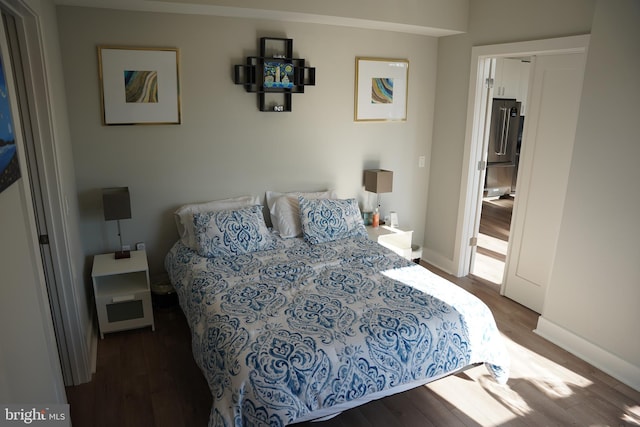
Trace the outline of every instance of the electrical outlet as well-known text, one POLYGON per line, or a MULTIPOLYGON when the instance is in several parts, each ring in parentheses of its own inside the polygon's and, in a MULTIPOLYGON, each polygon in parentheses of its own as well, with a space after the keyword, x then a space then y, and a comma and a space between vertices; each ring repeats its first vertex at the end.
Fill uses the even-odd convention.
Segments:
POLYGON ((137 243, 136 244, 136 249, 139 250, 144 250, 146 247, 144 242, 139 242, 137 243))
POLYGON ((424 156, 419 156, 418 163, 419 168, 423 168, 425 167, 426 157, 424 156))
POLYGON ((129 251, 131 250, 131 246, 129 245, 123 245, 122 247, 122 251, 129 251))

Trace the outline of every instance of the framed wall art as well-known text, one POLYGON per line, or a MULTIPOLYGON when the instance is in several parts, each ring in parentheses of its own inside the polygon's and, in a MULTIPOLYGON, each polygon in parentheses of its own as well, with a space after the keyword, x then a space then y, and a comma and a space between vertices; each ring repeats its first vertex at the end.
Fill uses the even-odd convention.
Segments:
POLYGON ((257 56, 248 56, 245 63, 234 65, 234 71, 233 80, 235 84, 243 85, 247 92, 258 94, 258 110, 264 112, 292 112, 292 93, 305 93, 305 87, 315 85, 315 67, 308 67, 304 58, 294 58, 293 49, 293 39, 283 38, 260 37, 260 50, 257 56))
POLYGON ((357 57, 355 67, 356 71, 355 82, 355 98, 354 121, 406 121, 407 115, 408 75, 409 61, 402 59, 388 59, 357 57))
POLYGON ((99 71, 102 107, 103 125, 158 124, 181 124, 179 76, 179 50, 175 48, 141 48, 98 46, 99 71))
POLYGON ((15 137, 13 130, 14 126, 12 118, 12 114, 10 100, 8 96, 8 85, 4 70, 3 58, 0 55, 0 93, 4 96, 0 96, 0 193, 18 180, 21 176, 16 144, 15 137))

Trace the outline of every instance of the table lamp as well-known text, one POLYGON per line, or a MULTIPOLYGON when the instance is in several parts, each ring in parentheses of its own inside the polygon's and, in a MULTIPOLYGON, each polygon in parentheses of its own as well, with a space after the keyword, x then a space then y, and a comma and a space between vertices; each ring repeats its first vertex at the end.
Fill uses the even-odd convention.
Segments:
POLYGON ((131 258, 130 251, 128 250, 124 251, 122 241, 120 224, 120 220, 125 219, 130 219, 131 217, 130 199, 128 187, 118 187, 114 188, 105 188, 102 190, 104 215, 105 221, 117 220, 118 234, 120 243, 119 250, 115 252, 115 259, 131 258))
POLYGON ((388 170, 378 169, 364 170, 364 182, 365 190, 377 194, 377 201, 376 208, 379 211, 381 204, 381 198, 380 194, 392 192, 393 182, 393 172, 388 170))

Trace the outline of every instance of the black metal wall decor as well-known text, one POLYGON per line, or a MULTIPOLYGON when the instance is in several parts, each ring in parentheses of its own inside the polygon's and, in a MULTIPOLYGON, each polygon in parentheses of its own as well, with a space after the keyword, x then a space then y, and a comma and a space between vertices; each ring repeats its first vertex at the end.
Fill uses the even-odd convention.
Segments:
POLYGON ((258 94, 258 107, 259 111, 288 112, 292 111, 292 93, 304 93, 305 86, 315 86, 315 68, 305 66, 305 59, 293 58, 293 39, 261 37, 260 42, 260 55, 246 57, 246 64, 234 65, 234 83, 243 85, 247 92, 258 94))

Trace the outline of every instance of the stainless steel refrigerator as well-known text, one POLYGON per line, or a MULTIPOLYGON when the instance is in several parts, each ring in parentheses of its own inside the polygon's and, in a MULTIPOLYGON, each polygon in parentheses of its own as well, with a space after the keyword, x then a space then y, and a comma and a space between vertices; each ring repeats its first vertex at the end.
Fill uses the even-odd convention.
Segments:
POLYGON ((514 99, 493 98, 487 158, 487 172, 485 182, 485 196, 499 196, 515 192, 515 186, 519 146, 518 142, 521 129, 520 110, 522 104, 514 99))

